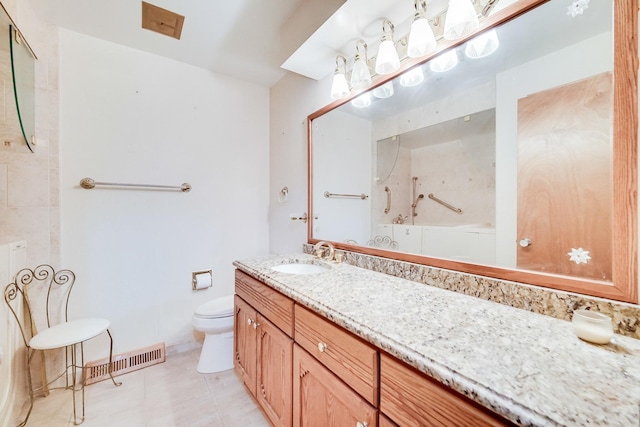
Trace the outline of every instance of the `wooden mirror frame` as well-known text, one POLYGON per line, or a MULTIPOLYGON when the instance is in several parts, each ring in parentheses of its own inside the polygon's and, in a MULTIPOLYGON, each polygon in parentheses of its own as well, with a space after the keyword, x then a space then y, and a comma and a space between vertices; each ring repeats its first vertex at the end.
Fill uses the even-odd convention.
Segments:
MULTIPOLYGON (((613 100, 614 109, 613 128, 613 222, 612 245, 612 281, 608 282, 515 269, 482 265, 336 242, 332 242, 337 248, 365 254, 421 264, 429 266, 566 291, 633 303, 638 303, 637 269, 638 265, 637 204, 638 98, 638 0, 613 0, 613 37, 614 41, 613 100)), ((308 204, 309 220, 307 225, 308 243, 315 244, 320 240, 313 238, 313 204, 312 121, 326 113, 348 102, 362 93, 390 81, 412 67, 427 61, 442 51, 462 44, 478 33, 509 21, 551 0, 521 0, 484 20, 477 32, 455 42, 443 40, 434 53, 423 58, 405 60, 398 71, 390 75, 376 77, 370 87, 353 93, 349 98, 336 101, 309 115, 307 122, 308 152, 308 204)))

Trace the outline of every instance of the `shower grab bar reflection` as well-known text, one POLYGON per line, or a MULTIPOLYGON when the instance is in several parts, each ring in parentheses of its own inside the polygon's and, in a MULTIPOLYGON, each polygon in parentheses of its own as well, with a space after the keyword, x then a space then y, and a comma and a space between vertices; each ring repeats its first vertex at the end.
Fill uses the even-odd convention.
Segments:
POLYGON ((324 197, 326 198, 337 197, 354 198, 358 198, 364 200, 368 198, 368 195, 364 194, 354 195, 356 194, 343 194, 331 193, 327 191, 324 192, 324 197))
POLYGON ((391 191, 389 187, 387 186, 385 186, 384 190, 387 194, 387 199, 386 208, 384 209, 384 213, 387 214, 390 212, 391 204, 391 191))
POLYGON ((463 214, 463 209, 457 208, 443 201, 438 198, 432 193, 431 192, 428 196, 429 199, 433 200, 438 203, 455 212, 459 214, 463 214))
POLYGON ((96 186, 110 186, 121 187, 144 188, 167 189, 172 189, 179 190, 183 192, 189 192, 192 188, 189 183, 184 183, 180 186, 155 185, 147 184, 116 183, 102 182, 97 182, 90 178, 83 178, 80 182, 80 186, 85 189, 92 189, 96 186))

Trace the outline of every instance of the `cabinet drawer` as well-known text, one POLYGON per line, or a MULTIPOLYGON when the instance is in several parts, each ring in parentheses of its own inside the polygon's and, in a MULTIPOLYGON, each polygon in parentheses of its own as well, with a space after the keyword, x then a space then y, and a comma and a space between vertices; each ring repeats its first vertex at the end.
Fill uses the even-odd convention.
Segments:
POLYGON ((240 270, 236 270, 235 277, 235 292, 239 296, 290 337, 293 337, 294 329, 293 317, 294 311, 294 302, 290 299, 261 282, 251 277, 240 270))
POLYGON ((389 356, 382 354, 380 358, 380 410, 394 422, 401 426, 448 426, 452 427, 469 426, 477 427, 492 426, 507 426, 512 424, 487 410, 481 409, 464 397, 429 378, 389 356))
POLYGON ((295 341, 357 392, 373 405, 377 407, 378 389, 378 355, 376 349, 348 332, 299 305, 295 305, 295 341))

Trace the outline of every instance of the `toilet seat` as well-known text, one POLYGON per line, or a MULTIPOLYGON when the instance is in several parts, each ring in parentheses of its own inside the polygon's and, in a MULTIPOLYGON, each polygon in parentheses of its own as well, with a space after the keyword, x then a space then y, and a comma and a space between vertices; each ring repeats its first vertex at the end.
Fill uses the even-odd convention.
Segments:
POLYGON ((233 295, 229 295, 211 300, 197 307, 194 315, 199 318, 208 319, 213 319, 233 316, 234 308, 234 299, 233 295))

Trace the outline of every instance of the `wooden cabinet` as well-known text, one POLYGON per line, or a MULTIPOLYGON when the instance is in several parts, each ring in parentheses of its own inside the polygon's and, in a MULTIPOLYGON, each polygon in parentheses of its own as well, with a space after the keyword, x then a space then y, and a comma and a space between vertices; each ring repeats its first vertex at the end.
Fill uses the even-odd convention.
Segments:
POLYGON ((265 414, 274 426, 292 426, 292 361, 293 341, 291 337, 293 329, 293 301, 271 289, 265 285, 237 271, 236 280, 234 343, 235 351, 235 369, 248 389, 256 399, 265 414), (277 326, 282 326, 285 331, 290 331, 290 336, 277 326))
POLYGON ((468 426, 478 427, 511 425, 511 424, 486 410, 481 409, 464 397, 426 377, 420 373, 393 358, 383 354, 380 358, 380 411, 396 424, 402 426, 449 426, 454 427, 468 426))
POLYGON ((379 415, 379 427, 398 427, 398 425, 396 424, 383 414, 381 412, 379 415))
POLYGON ((235 322, 234 346, 236 371, 273 426, 320 427, 362 427, 435 426, 478 427, 512 425, 504 419, 394 358, 380 353, 377 348, 354 335, 241 271, 236 271, 235 322))
POLYGON ((357 337, 299 305, 295 305, 295 341, 357 392, 373 405, 377 405, 378 393, 378 353, 376 348, 366 343, 357 337))
POLYGON ((377 427, 377 410, 333 374, 298 345, 294 345, 293 358, 294 367, 293 390, 293 427, 377 427))

